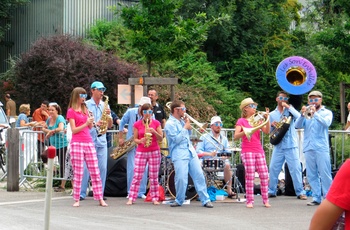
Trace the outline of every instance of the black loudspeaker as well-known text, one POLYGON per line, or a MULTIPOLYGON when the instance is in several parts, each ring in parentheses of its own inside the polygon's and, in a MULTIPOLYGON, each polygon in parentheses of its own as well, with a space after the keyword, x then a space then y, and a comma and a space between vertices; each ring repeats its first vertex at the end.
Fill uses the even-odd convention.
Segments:
POLYGON ((245 169, 243 164, 237 164, 236 169, 237 167, 236 175, 238 179, 241 184, 243 189, 245 190, 245 169))
MULTIPOLYGON (((287 163, 285 163, 285 170, 284 168, 285 176, 285 194, 283 195, 290 196, 296 196, 296 194, 294 188, 293 182, 291 177, 287 163)), ((300 172, 300 177, 302 176, 300 172)))
POLYGON ((125 155, 117 160, 115 160, 109 156, 113 148, 111 148, 108 155, 107 170, 107 174, 104 193, 104 196, 113 197, 122 197, 127 195, 127 155, 125 155))

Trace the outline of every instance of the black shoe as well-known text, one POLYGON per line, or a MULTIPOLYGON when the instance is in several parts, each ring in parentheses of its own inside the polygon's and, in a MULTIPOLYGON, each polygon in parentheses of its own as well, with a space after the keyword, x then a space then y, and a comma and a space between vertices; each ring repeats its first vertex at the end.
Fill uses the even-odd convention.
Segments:
POLYGON ((103 197, 103 200, 107 200, 107 198, 105 197, 103 197))
POLYGON ((274 194, 270 194, 269 192, 268 197, 271 198, 276 198, 276 195, 274 194))
POLYGON ((171 205, 170 203, 170 207, 179 207, 182 205, 178 204, 175 200, 171 205))
POLYGON ((82 201, 86 199, 82 197, 81 196, 79 200, 82 201))
POLYGON ((209 208, 213 208, 213 203, 212 205, 211 201, 208 201, 204 206, 204 207, 209 208))
POLYGON ((320 205, 320 203, 315 201, 311 201, 313 202, 309 202, 308 201, 307 206, 315 206, 320 205))

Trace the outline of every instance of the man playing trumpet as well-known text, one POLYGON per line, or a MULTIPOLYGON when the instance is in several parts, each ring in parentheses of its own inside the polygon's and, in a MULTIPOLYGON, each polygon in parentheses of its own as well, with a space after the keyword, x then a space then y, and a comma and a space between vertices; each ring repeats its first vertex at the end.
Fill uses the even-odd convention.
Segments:
POLYGON ((209 208, 214 208, 208 196, 206 183, 199 159, 190 139, 191 130, 192 128, 189 119, 185 117, 186 108, 184 102, 180 101, 173 101, 171 104, 171 114, 165 126, 165 130, 169 146, 170 157, 174 165, 175 173, 175 179, 176 197, 175 202, 171 204, 171 207, 176 207, 181 206, 184 202, 186 197, 185 196, 188 184, 188 173, 192 178, 200 200, 203 206, 209 208))
POLYGON ((306 204, 309 206, 319 205, 322 200, 322 196, 325 198, 332 182, 331 169, 329 146, 329 140, 328 129, 332 122, 333 116, 331 111, 322 106, 322 93, 318 91, 312 91, 308 96, 309 108, 306 115, 307 106, 303 106, 301 110, 301 116, 296 120, 295 127, 298 128, 304 128, 304 134, 303 149, 305 157, 307 170, 306 175, 312 191, 313 201, 306 204))

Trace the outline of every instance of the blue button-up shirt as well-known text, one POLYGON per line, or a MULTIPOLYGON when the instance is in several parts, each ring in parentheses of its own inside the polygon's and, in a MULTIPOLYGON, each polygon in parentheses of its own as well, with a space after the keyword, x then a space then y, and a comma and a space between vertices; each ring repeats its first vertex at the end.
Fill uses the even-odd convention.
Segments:
MULTIPOLYGON (((100 102, 97 106, 96 102, 92 99, 86 101, 86 105, 88 109, 92 114, 94 117, 94 121, 97 122, 101 119, 104 108, 104 104, 102 100, 100 102)), ((97 131, 95 127, 94 127, 90 129, 90 134, 96 147, 102 147, 106 146, 107 142, 106 138, 106 134, 104 134, 99 137, 97 131)))
POLYGON ((128 131, 126 137, 126 139, 130 139, 133 135, 133 126, 136 121, 142 118, 140 117, 138 113, 138 108, 129 108, 124 114, 121 120, 120 121, 119 128, 119 132, 122 132, 126 124, 128 124, 128 131))
MULTIPOLYGON (((280 113, 277 106, 276 109, 270 113, 270 119, 271 125, 273 121, 280 122, 283 117, 288 117, 292 114, 293 118, 290 124, 290 126, 288 130, 284 136, 281 142, 274 147, 278 149, 278 150, 298 147, 298 138, 297 133, 295 129, 295 121, 300 117, 300 113, 292 106, 290 106, 289 109, 286 108, 280 113)), ((275 129, 273 126, 271 131, 272 133, 275 129)))
MULTIPOLYGON (((201 142, 198 143, 196 149, 197 153, 209 152, 213 152, 216 151, 217 153, 221 153, 228 149, 228 141, 226 137, 220 134, 218 139, 217 140, 217 141, 213 139, 214 137, 214 135, 211 130, 211 132, 204 135, 200 137, 201 142), (219 143, 216 142, 218 141, 219 143)), ((210 156, 203 156, 203 158, 213 158, 210 156)))
POLYGON ((188 159, 190 159, 194 157, 197 157, 197 154, 192 144, 190 139, 191 131, 184 128, 185 124, 183 120, 179 120, 174 117, 171 114, 170 116, 166 123, 165 127, 165 131, 169 149, 170 155, 172 161, 188 159))
POLYGON ((307 119, 301 115, 296 121, 295 126, 297 128, 304 128, 304 139, 303 148, 304 152, 311 150, 329 151, 329 142, 328 129, 332 122, 333 116, 331 111, 322 106, 318 111, 316 111, 311 119, 307 119))

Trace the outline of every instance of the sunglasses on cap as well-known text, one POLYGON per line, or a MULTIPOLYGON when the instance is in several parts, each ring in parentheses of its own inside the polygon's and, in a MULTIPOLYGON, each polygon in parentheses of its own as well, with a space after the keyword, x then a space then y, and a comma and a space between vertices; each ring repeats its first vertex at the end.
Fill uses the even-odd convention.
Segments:
POLYGON ((143 110, 143 114, 145 115, 146 114, 152 114, 154 112, 151 110, 143 110))
POLYGON ((281 96, 277 98, 281 101, 288 101, 289 98, 287 97, 283 97, 281 96))
POLYGON ((87 98, 87 94, 79 94, 80 98, 87 98))
POLYGON ((311 103, 320 101, 319 100, 319 98, 314 98, 316 99, 309 99, 310 104, 311 103))
POLYGON ((250 104, 248 105, 250 108, 257 109, 257 105, 255 104, 250 104))

